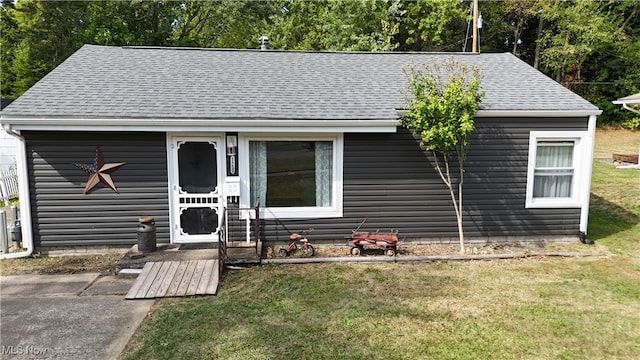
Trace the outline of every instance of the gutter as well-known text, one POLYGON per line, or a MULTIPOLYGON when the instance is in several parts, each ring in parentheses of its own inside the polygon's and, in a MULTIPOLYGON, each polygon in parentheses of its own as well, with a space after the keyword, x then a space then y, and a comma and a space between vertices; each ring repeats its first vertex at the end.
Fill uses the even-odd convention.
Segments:
POLYGON ((586 146, 589 156, 585 158, 583 164, 585 173, 590 176, 583 176, 581 210, 579 228, 579 232, 580 240, 584 243, 590 243, 590 241, 586 238, 588 222, 590 199, 590 192, 593 162, 593 158, 595 141, 596 119, 595 115, 589 116, 587 136, 586 140, 587 142, 586 146))
POLYGON ((67 116, 28 116, 3 114, 1 120, 15 129, 20 130, 71 131, 136 131, 177 132, 222 132, 226 131, 259 132, 296 132, 325 133, 348 132, 383 133, 395 132, 398 121, 397 117, 380 118, 338 119, 271 118, 266 117, 260 118, 168 118, 134 117, 130 118, 118 117, 89 117, 67 116))
POLYGON ((26 144, 25 138, 18 133, 11 129, 9 125, 5 124, 4 129, 6 133, 18 139, 19 143, 17 155, 18 179, 20 206, 20 217, 23 245, 26 246, 26 251, 4 254, 0 255, 0 260, 4 259, 19 258, 31 256, 34 250, 31 216, 31 211, 27 167, 26 144))
MULTIPOLYGON (((476 118, 491 117, 512 117, 516 118, 523 117, 533 118, 538 117, 547 118, 552 117, 583 117, 602 114, 602 110, 597 109, 591 110, 487 110, 479 109, 475 116, 476 118)), ((407 109, 396 109, 398 116, 401 117, 405 115, 408 111, 407 109)))
POLYGON ((550 117, 580 117, 601 115, 602 111, 598 109, 590 110, 485 110, 479 109, 475 117, 541 117, 545 118, 550 117))
POLYGON ((636 109, 630 107, 627 103, 623 103, 622 106, 625 109, 634 113, 639 114, 640 114, 640 111, 639 111, 636 109))
MULTIPOLYGON (((640 114, 640 112, 638 109, 630 107, 629 105, 632 104, 640 104, 640 98, 631 99, 623 100, 626 98, 624 98, 612 101, 612 103, 618 105, 622 105, 623 108, 634 113, 639 114, 640 114)), ((638 93, 634 96, 637 97, 638 93)))

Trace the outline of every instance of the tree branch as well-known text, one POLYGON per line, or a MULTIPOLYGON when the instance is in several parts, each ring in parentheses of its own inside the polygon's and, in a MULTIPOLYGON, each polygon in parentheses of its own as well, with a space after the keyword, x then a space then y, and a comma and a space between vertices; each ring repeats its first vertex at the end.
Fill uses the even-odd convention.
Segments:
POLYGON ((626 26, 634 19, 637 14, 638 9, 639 5, 637 2, 631 13, 623 23, 617 31, 619 32, 623 32, 626 26))

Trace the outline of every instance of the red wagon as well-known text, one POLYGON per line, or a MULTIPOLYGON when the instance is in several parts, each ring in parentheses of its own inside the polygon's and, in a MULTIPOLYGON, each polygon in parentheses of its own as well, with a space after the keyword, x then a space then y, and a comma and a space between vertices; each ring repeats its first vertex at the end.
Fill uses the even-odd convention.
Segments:
POLYGON ((359 232, 360 227, 362 226, 367 219, 366 219, 358 226, 357 230, 353 230, 351 236, 346 238, 352 242, 351 254, 357 256, 367 247, 371 248, 371 247, 383 249, 385 254, 389 256, 394 256, 397 250, 398 234, 397 230, 386 233, 377 231, 375 232, 359 232))

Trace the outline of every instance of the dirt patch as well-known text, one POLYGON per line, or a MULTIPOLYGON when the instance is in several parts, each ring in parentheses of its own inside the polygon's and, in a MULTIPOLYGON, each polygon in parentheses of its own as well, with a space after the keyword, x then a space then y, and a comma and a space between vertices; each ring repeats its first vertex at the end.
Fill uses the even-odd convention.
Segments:
POLYGON ((612 159, 612 154, 637 154, 640 150, 640 131, 634 131, 622 129, 597 129, 596 131, 594 157, 602 159, 612 159))
MULTIPOLYGON (((579 243, 527 243, 513 244, 492 243, 488 244, 467 244, 465 254, 470 255, 505 254, 527 254, 550 253, 577 253, 600 254, 609 254, 605 247, 597 245, 587 245, 579 243)), ((460 255, 460 250, 459 245, 445 244, 404 244, 399 242, 397 248, 397 256, 430 256, 453 255, 460 255)), ((352 256, 350 252, 351 246, 347 245, 340 246, 330 245, 314 245, 315 253, 314 257, 348 257, 352 256)), ((264 249, 263 257, 268 259, 275 258, 282 258, 277 254, 281 246, 269 246, 264 249)), ((366 248, 360 256, 377 256, 384 255, 384 250, 375 248, 366 248)), ((305 257, 304 253, 300 250, 295 250, 289 255, 292 257, 305 257)))
MULTIPOLYGON (((123 256, 120 254, 108 254, 104 255, 51 257, 7 259, 0 262, 0 275, 42 274, 69 274, 89 272, 94 272, 112 275, 116 273, 117 261, 123 256)), ((484 245, 472 244, 467 245, 466 255, 502 254, 572 253, 610 255, 607 249, 599 245, 586 245, 579 243, 550 243, 546 244, 542 243, 508 244, 493 243, 484 245)), ((397 248, 397 257, 414 256, 426 256, 459 255, 459 246, 451 244, 412 244, 399 242, 397 248)), ((315 244, 315 258, 351 257, 351 246, 345 245, 340 246, 315 244)), ((269 246, 264 248, 262 257, 267 259, 280 258, 278 251, 282 246, 269 246)), ((384 250, 375 248, 366 248, 360 256, 384 256, 384 250)), ((293 251, 290 257, 306 257, 302 251, 293 251)))
POLYGON ((44 257, 32 257, 12 259, 7 259, 0 261, 0 274, 5 275, 46 274, 70 274, 91 272, 95 272, 103 274, 114 275, 116 271, 116 264, 122 254, 108 254, 104 255, 78 256, 44 257))

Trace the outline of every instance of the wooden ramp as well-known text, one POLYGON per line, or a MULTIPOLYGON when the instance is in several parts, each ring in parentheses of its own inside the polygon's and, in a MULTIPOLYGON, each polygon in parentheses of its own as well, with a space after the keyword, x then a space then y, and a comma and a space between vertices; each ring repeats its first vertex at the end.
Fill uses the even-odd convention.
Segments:
POLYGON ((125 299, 144 299, 166 297, 179 297, 195 295, 215 295, 217 290, 219 279, 219 260, 199 260, 177 261, 147 262, 142 271, 127 294, 125 299))

